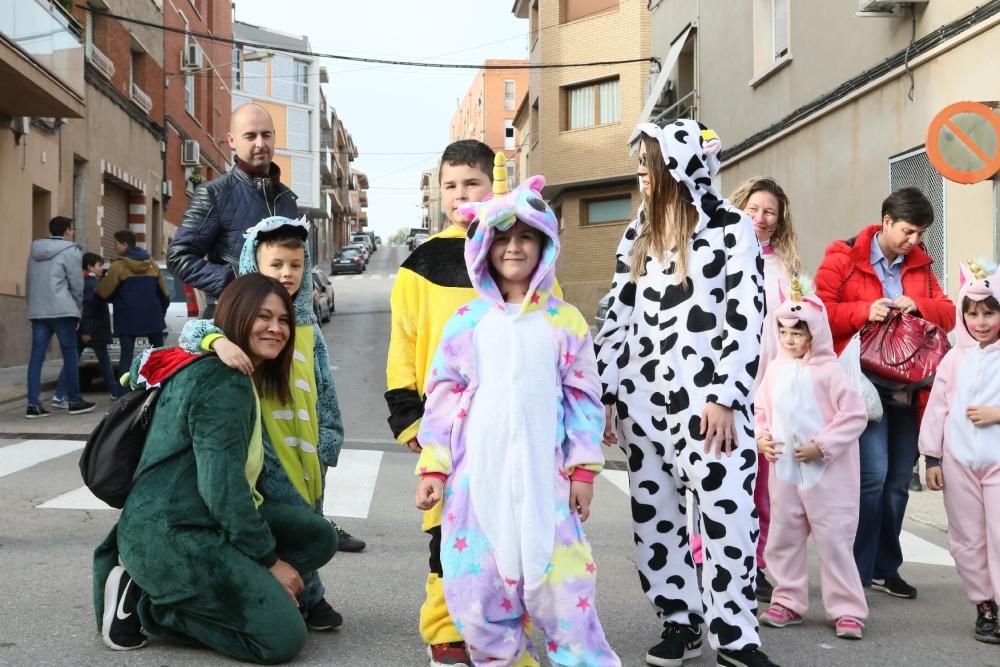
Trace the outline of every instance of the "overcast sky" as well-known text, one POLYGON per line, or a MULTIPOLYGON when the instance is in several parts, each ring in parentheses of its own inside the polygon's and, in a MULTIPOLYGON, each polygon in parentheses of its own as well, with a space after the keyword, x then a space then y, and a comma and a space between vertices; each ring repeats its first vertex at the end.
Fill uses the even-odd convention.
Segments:
MULTIPOLYGON (((473 80, 476 70, 441 70, 424 68, 378 66, 324 59, 331 81, 323 87, 328 100, 336 109, 361 153, 353 165, 369 174, 369 225, 385 238, 399 228, 419 225, 420 211, 419 173, 435 164, 447 142, 450 118, 473 80)), ((236 0, 235 20, 309 37, 313 52, 405 60, 480 64, 488 58, 527 58, 527 21, 515 18, 511 12, 514 0, 372 0, 357 2, 345 0, 236 0)))

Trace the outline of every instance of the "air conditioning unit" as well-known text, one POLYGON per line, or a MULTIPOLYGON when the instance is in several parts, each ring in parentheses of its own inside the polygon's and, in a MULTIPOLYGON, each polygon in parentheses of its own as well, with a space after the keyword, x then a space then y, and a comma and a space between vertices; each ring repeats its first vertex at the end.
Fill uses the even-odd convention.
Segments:
POLYGON ((860 17, 883 17, 902 16, 905 12, 906 7, 918 4, 925 4, 930 0, 859 0, 859 9, 856 15, 860 17))
POLYGON ((203 62, 203 58, 202 51, 197 43, 190 39, 182 52, 182 69, 189 70, 202 68, 203 62))
POLYGON ((15 133, 19 135, 26 135, 30 133, 31 120, 31 116, 22 116, 13 118, 12 128, 15 133))
POLYGON ((195 140, 184 140, 182 150, 181 164, 195 166, 200 164, 200 144, 195 140))
POLYGON ((173 196, 172 187, 172 180, 164 180, 162 183, 162 196, 165 198, 169 198, 173 196))

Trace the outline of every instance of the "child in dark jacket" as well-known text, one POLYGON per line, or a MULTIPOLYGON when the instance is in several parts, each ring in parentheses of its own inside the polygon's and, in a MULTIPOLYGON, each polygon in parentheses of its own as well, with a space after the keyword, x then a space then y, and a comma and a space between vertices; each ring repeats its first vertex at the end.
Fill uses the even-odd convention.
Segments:
MULTIPOLYGON (((78 350, 81 356, 85 347, 90 347, 95 353, 103 380, 112 398, 116 399, 125 392, 114 373, 107 346, 111 341, 111 320, 107 303, 96 296, 95 291, 105 271, 103 258, 94 253, 86 252, 82 259, 82 268, 84 276, 84 293, 81 318, 78 331, 78 350)), ((52 406, 58 408, 68 408, 69 404, 66 395, 66 379, 62 374, 57 383, 57 389, 51 401, 52 406)), ((63 373, 70 372, 64 365, 63 373)))

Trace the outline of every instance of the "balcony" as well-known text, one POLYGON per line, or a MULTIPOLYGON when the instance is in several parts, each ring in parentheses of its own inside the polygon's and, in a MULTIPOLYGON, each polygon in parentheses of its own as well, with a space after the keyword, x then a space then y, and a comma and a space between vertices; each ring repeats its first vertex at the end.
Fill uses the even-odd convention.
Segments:
POLYGON ((115 72, 115 67, 113 61, 109 58, 93 44, 87 45, 87 59, 106 79, 111 80, 115 72))
POLYGON ((14 116, 83 117, 85 88, 84 79, 85 52, 80 38, 81 28, 73 18, 46 0, 19 0, 15 2, 0 2, 0 113, 14 116))
POLYGON ((324 187, 331 187, 335 186, 331 165, 332 160, 329 151, 322 151, 320 161, 320 165, 321 185, 324 187))
POLYGON ((362 207, 368 207, 368 199, 367 190, 360 190, 359 197, 359 202, 362 207))
POLYGON ((149 114, 153 107, 153 102, 150 96, 143 91, 138 85, 133 82, 131 85, 131 98, 145 113, 149 114))

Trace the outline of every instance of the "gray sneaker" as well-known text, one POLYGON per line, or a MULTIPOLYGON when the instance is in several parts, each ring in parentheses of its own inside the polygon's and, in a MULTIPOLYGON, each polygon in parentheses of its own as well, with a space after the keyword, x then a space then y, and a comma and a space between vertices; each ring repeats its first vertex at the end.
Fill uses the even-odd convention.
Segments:
POLYGON ((66 398, 57 396, 53 396, 50 400, 50 406, 54 408, 63 409, 69 409, 69 402, 66 398))

